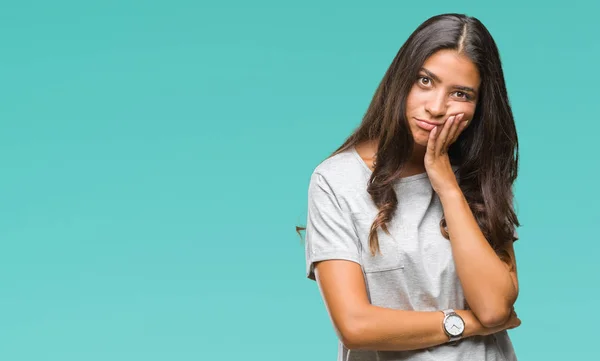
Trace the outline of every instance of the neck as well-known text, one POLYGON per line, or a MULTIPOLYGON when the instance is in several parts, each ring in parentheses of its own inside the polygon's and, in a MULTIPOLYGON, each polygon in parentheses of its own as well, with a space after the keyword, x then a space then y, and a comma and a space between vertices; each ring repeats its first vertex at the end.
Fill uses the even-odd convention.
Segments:
POLYGON ((426 152, 427 148, 421 145, 415 143, 414 145, 412 154, 410 159, 409 160, 411 166, 424 168, 424 159, 426 152))
POLYGON ((415 143, 411 156, 405 165, 400 177, 405 177, 426 172, 424 164, 424 158, 426 151, 426 147, 419 145, 415 143))
MULTIPOLYGON (((424 164, 424 158, 426 151, 426 147, 415 143, 413 149, 412 155, 411 156, 405 165, 401 175, 403 177, 426 172, 424 164)), ((357 145, 357 150, 363 159, 369 166, 372 170, 372 166, 371 162, 374 160, 374 156, 377 149, 377 141, 368 141, 357 145)))

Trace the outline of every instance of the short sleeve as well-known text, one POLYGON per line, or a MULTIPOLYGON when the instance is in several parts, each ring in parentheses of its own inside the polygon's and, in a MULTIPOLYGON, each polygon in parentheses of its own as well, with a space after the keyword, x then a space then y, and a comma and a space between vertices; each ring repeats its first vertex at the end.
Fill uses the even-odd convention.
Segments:
POLYGON ((310 280, 315 280, 314 267, 315 262, 333 259, 349 260, 360 264, 359 242, 349 213, 341 209, 339 202, 329 184, 321 174, 314 172, 311 177, 308 190, 308 200, 307 221, 305 233, 306 275, 310 280))

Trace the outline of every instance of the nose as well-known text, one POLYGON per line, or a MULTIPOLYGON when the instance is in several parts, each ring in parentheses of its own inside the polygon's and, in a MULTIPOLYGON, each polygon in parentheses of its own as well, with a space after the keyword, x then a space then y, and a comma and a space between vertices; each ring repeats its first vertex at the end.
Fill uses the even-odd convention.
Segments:
POLYGON ((430 116, 435 118, 443 116, 447 110, 447 105, 445 97, 442 92, 438 92, 437 94, 433 93, 426 103, 425 109, 430 115, 430 116))

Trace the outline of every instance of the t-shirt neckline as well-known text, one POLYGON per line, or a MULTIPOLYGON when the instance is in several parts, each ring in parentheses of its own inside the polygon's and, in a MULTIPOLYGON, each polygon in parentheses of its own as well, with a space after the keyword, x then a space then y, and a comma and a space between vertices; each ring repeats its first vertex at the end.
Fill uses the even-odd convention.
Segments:
MULTIPOLYGON (((369 176, 373 173, 371 169, 369 168, 356 149, 355 146, 351 146, 351 151, 362 166, 367 172, 369 176)), ((409 176, 400 178, 396 181, 402 182, 400 183, 408 182, 424 178, 428 178, 427 172, 422 172, 424 173, 420 173, 413 175, 409 176)))

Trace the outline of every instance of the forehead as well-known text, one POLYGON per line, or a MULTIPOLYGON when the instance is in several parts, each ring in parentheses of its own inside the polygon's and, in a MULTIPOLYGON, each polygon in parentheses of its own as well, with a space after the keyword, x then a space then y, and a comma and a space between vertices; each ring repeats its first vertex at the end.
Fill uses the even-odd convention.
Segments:
POLYGON ((459 54, 456 50, 445 49, 440 50, 433 54, 424 62, 423 67, 439 77, 443 84, 452 86, 456 85, 472 87, 476 89, 480 86, 480 77, 478 69, 472 61, 463 54, 459 54))

